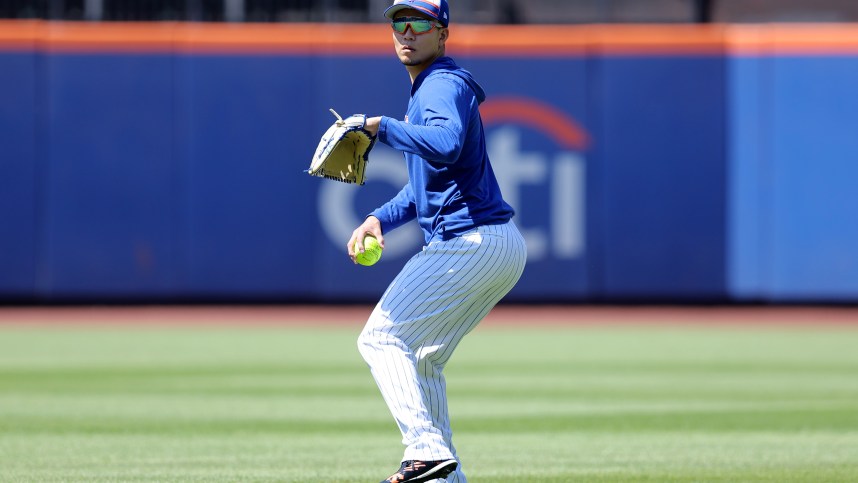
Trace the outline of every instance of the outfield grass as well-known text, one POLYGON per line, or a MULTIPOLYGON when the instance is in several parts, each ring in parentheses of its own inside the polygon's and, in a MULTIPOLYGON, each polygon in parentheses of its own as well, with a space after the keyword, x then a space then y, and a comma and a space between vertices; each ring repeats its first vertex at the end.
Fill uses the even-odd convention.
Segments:
MULTIPOLYGON (((607 327, 479 328, 465 340, 447 368, 455 441, 471 483, 602 482, 858 481, 858 327, 743 328, 696 325, 692 327, 607 327)), ((377 482, 397 465, 402 451, 399 435, 356 348, 358 326, 317 329, 281 327, 228 328, 63 327, 0 327, 0 482, 208 481, 377 482)))

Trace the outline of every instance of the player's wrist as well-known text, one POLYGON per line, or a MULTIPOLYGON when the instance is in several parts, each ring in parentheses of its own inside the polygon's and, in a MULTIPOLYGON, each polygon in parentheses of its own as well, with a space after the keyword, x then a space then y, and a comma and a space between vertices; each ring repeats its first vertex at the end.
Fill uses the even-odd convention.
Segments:
POLYGON ((381 115, 376 117, 370 117, 366 118, 365 125, 364 127, 371 135, 376 136, 378 133, 382 119, 381 115))

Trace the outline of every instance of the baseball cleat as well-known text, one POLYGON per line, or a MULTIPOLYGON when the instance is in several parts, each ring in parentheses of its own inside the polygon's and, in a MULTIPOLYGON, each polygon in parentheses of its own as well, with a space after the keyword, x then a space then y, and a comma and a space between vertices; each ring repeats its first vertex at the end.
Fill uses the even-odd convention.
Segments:
POLYGON ((398 471, 379 483, 416 483, 425 482, 436 479, 444 478, 457 468, 458 462, 454 459, 448 460, 426 461, 409 460, 402 462, 401 466, 398 471))

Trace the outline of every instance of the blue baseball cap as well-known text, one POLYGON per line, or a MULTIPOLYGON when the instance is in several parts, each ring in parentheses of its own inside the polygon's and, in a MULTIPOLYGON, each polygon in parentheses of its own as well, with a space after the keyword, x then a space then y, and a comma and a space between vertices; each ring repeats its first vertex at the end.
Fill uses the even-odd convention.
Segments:
POLYGON ((387 8, 384 13, 385 17, 392 19, 396 12, 405 9, 414 9, 435 19, 445 27, 448 27, 449 21, 449 8, 447 0, 395 0, 392 6, 387 8))

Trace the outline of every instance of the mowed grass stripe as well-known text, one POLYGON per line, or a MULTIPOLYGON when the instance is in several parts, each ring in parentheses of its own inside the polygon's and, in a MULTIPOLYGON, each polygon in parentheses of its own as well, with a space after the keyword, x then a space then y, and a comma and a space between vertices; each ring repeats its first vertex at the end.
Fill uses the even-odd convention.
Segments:
MULTIPOLYGON (((479 329, 466 339, 446 370, 457 446, 471 483, 613 481, 858 481, 858 343, 858 327, 791 328, 677 327, 579 327, 527 329, 479 329)), ((401 456, 400 437, 354 344, 359 327, 312 330, 277 327, 188 329, 122 327, 26 329, 0 328, 0 481, 228 481, 357 482, 376 481, 388 474, 401 456)))

